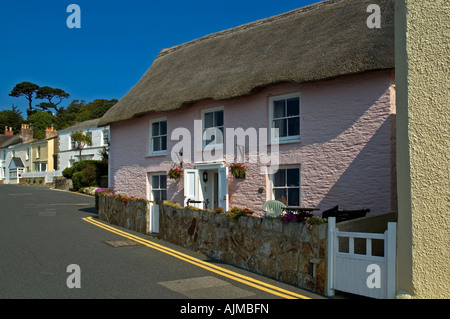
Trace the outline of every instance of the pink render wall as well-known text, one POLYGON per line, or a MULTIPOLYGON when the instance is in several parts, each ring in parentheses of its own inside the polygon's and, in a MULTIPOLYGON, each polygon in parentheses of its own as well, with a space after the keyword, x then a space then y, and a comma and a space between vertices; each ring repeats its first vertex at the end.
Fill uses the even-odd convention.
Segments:
MULTIPOLYGON (((148 198, 148 188, 147 173, 166 172, 173 166, 170 151, 178 141, 170 141, 170 132, 177 127, 186 127, 193 133, 194 119, 201 119, 201 110, 218 106, 224 106, 224 124, 226 128, 268 128, 268 106, 269 96, 297 92, 301 93, 301 142, 280 144, 280 165, 301 165, 301 207, 320 207, 319 213, 336 205, 341 209, 371 208, 371 215, 396 210, 394 153, 395 91, 390 71, 379 71, 362 74, 346 76, 331 80, 302 84, 280 84, 262 89, 247 97, 223 101, 204 101, 196 103, 184 109, 168 113, 153 113, 125 122, 111 125, 111 150, 110 155, 111 185, 117 192, 148 198), (168 130, 168 150, 166 156, 148 156, 149 134, 149 120, 167 116, 168 130)), ((231 175, 229 184, 230 206, 247 206, 258 211, 269 197, 269 179, 259 173, 260 163, 248 165, 247 179, 236 180, 231 175), (259 187, 264 187, 264 193, 258 194, 259 187)), ((168 180, 168 199, 183 201, 183 181, 168 180)), ((194 164, 185 164, 185 168, 192 168, 194 164)))

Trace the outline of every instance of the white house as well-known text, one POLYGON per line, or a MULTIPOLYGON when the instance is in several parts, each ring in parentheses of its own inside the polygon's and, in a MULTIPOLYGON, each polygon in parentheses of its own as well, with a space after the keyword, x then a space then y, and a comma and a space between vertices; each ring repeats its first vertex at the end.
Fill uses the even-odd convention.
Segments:
POLYGON ((99 118, 78 123, 65 129, 58 131, 59 135, 59 166, 61 171, 68 167, 70 167, 76 162, 80 161, 80 155, 79 150, 75 149, 75 142, 71 137, 72 132, 82 132, 87 135, 90 135, 92 140, 92 145, 86 145, 81 154, 82 160, 102 160, 101 152, 103 148, 109 146, 109 126, 105 127, 98 127, 99 118))

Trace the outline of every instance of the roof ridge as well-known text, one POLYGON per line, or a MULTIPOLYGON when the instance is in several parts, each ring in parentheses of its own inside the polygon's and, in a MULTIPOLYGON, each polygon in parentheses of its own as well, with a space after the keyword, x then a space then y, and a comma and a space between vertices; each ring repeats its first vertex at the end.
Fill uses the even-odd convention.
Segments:
POLYGON ((326 0, 311 4, 307 6, 295 9, 279 14, 247 23, 234 27, 224 30, 212 33, 171 47, 162 49, 158 55, 155 60, 161 57, 178 50, 203 41, 234 33, 266 24, 276 21, 278 21, 296 14, 308 12, 322 7, 323 6, 336 3, 337 2, 341 2, 346 0, 326 0))

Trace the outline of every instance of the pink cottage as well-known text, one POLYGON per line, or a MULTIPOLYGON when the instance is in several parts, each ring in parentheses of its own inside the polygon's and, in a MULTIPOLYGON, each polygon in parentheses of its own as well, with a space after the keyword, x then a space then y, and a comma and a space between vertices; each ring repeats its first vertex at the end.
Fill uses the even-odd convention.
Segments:
POLYGON ((278 198, 295 207, 317 207, 316 215, 337 205, 342 209, 370 209, 371 215, 396 210, 395 169, 395 110, 393 1, 380 1, 382 28, 369 28, 366 21, 370 14, 365 10, 373 1, 339 0, 322 2, 279 15, 206 36, 162 51, 142 78, 101 120, 100 125, 110 125, 110 186, 117 192, 146 198, 153 201, 174 200, 186 205, 188 200, 202 202, 194 205, 214 209, 221 206, 224 211, 234 206, 247 207, 261 213, 265 201, 278 198), (231 166, 239 161, 246 167, 245 178, 233 176, 231 166), (169 178, 168 171, 176 167, 183 169, 183 176, 178 179, 169 178))

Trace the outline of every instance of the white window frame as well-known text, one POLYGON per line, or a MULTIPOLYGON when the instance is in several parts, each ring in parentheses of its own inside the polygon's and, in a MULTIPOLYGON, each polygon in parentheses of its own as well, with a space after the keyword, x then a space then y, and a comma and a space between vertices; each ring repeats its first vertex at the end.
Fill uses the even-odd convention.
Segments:
MULTIPOLYGON (((301 95, 298 91, 297 93, 292 93, 273 96, 269 97, 269 127, 271 128, 270 133, 270 140, 271 144, 282 143, 299 142, 301 138, 300 128, 301 130, 301 95), (271 129, 273 128, 274 116, 274 102, 280 100, 284 100, 290 99, 294 98, 299 98, 299 135, 280 137, 276 136, 275 131, 271 129)), ((285 118, 288 119, 287 115, 285 118)))
MULTIPOLYGON (((166 117, 162 117, 164 118, 159 118, 150 120, 149 123, 149 141, 148 146, 149 144, 149 150, 148 152, 149 156, 156 156, 165 155, 167 154, 168 140, 167 141, 168 133, 168 122, 166 117), (153 132, 152 127, 154 123, 162 122, 165 121, 166 123, 166 132, 165 137, 166 135, 166 148, 165 150, 153 151, 153 132)), ((165 136, 163 135, 157 135, 160 136, 165 136)))
POLYGON ((218 149, 223 148, 225 141, 225 116, 224 107, 222 106, 217 106, 219 107, 215 107, 201 110, 201 119, 202 125, 200 134, 201 134, 202 145, 202 149, 205 150, 218 149), (205 131, 205 115, 212 112, 216 112, 218 111, 222 111, 223 115, 223 125, 220 127, 223 127, 223 132, 222 143, 220 143, 210 144, 206 145, 206 141, 204 140, 203 135, 205 131))
MULTIPOLYGON (((289 187, 287 184, 285 187, 281 187, 286 189, 293 188, 298 188, 299 196, 299 198, 298 205, 291 205, 289 206, 289 201, 288 203, 289 198, 286 198, 287 204, 287 206, 291 207, 300 207, 301 205, 301 165, 288 165, 284 166, 280 166, 278 170, 297 169, 298 169, 299 173, 299 185, 297 186, 289 187)), ((275 174, 271 174, 269 175, 270 185, 270 198, 273 200, 278 200, 278 198, 275 198, 275 196, 274 192, 275 188, 282 188, 280 187, 276 187, 274 186, 274 182, 275 174)))
MULTIPOLYGON (((167 184, 167 178, 168 180, 167 173, 165 172, 159 172, 155 173, 149 173, 148 176, 149 192, 148 197, 150 201, 155 201, 155 199, 153 195, 153 191, 160 191, 165 190, 166 192, 166 198, 167 196, 167 189, 168 191, 167 184), (152 185, 152 178, 156 176, 160 177, 161 176, 165 176, 166 178, 166 187, 164 188, 158 187, 160 188, 154 189, 152 185)), ((159 184, 161 184, 161 181, 159 181, 159 184)))
POLYGON ((110 137, 109 130, 107 129, 103 129, 102 132, 102 145, 104 146, 108 146, 110 141, 110 137), (106 140, 105 142, 105 138, 106 136, 106 140))

